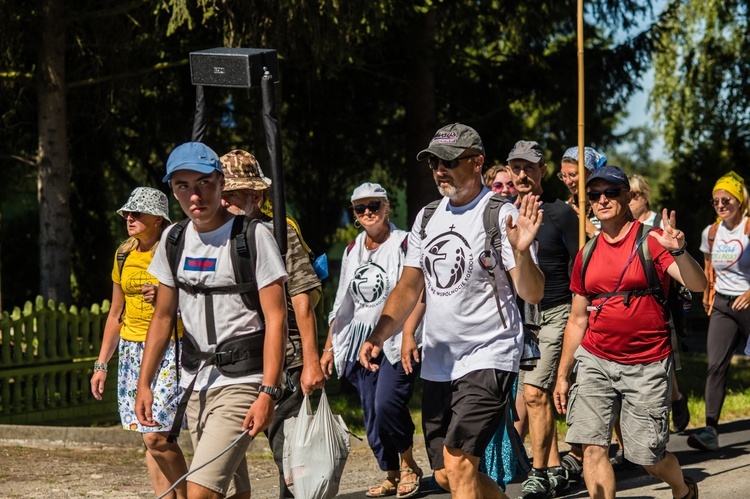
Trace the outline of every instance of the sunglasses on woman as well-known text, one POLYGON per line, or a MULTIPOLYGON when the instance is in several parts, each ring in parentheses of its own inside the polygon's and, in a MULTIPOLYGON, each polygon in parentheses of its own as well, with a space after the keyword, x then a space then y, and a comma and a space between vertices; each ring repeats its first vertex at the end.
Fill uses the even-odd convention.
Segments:
POLYGON ((142 216, 142 212, 126 211, 122 211, 122 217, 126 219, 130 216, 132 216, 132 218, 137 220, 138 219, 142 216))
POLYGON ((453 169, 457 167, 462 160, 472 158, 480 155, 478 153, 473 155, 456 158, 451 160, 445 160, 436 156, 432 155, 427 158, 429 168, 433 170, 437 170, 441 161, 446 169, 453 169))
POLYGON ((367 209, 373 214, 379 211, 381 205, 381 201, 372 201, 367 204, 361 204, 353 205, 353 209, 356 214, 360 215, 364 214, 367 209))
POLYGON ((619 197, 623 191, 627 191, 630 189, 624 188, 608 188, 601 191, 588 191, 586 195, 590 202, 594 202, 599 200, 603 193, 607 199, 614 199, 619 197))
POLYGON ((494 191, 500 191, 504 189, 502 188, 507 188, 511 190, 514 190, 514 185, 512 181, 506 182, 508 183, 496 182, 492 183, 491 189, 494 191))
POLYGON ((731 198, 723 197, 725 198, 714 198, 710 200, 710 204, 715 207, 719 206, 720 203, 722 207, 723 206, 726 206, 731 204, 731 198))

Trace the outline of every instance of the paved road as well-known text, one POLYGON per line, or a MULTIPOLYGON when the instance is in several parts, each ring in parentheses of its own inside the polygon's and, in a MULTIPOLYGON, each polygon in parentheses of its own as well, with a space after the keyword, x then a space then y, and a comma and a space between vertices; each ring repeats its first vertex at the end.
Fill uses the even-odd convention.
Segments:
MULTIPOLYGON (((709 453, 700 453, 688 447, 686 442, 688 433, 671 435, 668 449, 675 454, 682 465, 685 474, 695 479, 699 484, 700 496, 704 499, 722 498, 729 499, 742 499, 750 497, 750 420, 742 420, 720 425, 720 436, 721 450, 709 453)), ((671 491, 665 484, 654 479, 641 468, 618 472, 617 479, 617 497, 645 498, 671 498, 671 491)), ((430 477, 425 477, 422 482, 420 494, 415 497, 446 498, 450 495, 441 490, 430 489, 430 477)), ((582 498, 589 497, 583 485, 578 485, 567 498, 582 498)), ((520 482, 509 484, 507 493, 509 497, 514 498, 520 496, 520 482)), ((364 491, 342 494, 338 497, 357 499, 366 497, 364 491)))

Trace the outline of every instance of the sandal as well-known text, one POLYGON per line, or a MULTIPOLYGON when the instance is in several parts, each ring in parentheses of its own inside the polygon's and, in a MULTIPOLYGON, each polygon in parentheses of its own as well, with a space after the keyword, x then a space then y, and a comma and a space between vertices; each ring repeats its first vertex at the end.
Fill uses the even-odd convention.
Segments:
POLYGON ((423 476, 423 470, 414 471, 410 468, 402 468, 400 471, 401 477, 399 481, 397 495, 396 494, 397 499, 403 499, 411 497, 415 495, 419 492, 420 482, 423 476), (406 489, 404 492, 402 488, 406 489))
POLYGON ((397 485, 399 481, 398 478, 394 478, 386 477, 380 485, 370 487, 365 494, 367 497, 374 498, 378 498, 396 495, 397 493, 397 485))

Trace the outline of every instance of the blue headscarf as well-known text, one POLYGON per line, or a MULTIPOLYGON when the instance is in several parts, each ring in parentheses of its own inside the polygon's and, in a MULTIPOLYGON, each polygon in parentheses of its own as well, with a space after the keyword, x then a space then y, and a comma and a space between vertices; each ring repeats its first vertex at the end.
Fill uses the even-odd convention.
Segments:
MULTIPOLYGON (((590 147, 586 146, 584 149, 584 165, 589 171, 593 171, 607 164, 607 157, 590 147)), ((570 159, 577 163, 578 161, 578 147, 572 147, 567 149, 563 155, 562 160, 570 159)))

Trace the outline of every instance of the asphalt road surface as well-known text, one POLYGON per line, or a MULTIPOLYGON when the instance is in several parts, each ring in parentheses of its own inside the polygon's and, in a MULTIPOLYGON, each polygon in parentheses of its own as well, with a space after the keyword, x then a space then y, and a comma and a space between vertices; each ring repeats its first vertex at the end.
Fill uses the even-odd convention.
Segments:
MULTIPOLYGON (((750 497, 750 420, 740 420, 720 425, 720 451, 703 453, 687 447, 687 436, 695 430, 691 430, 683 434, 672 434, 667 448, 675 454, 682 466, 684 474, 695 479, 699 485, 700 497, 704 499, 722 498, 727 499, 742 499, 750 497)), ((672 498, 670 487, 647 474, 643 468, 638 467, 633 469, 622 471, 617 474, 617 497, 642 498, 672 498)), ((431 477, 425 476, 420 485, 420 493, 415 497, 447 498, 451 495, 431 485, 431 477)), ((580 484, 574 487, 567 497, 572 498, 589 497, 584 485, 580 484)), ((512 499, 521 495, 521 484, 519 480, 508 485, 507 493, 512 499)), ((364 498, 366 494, 362 492, 344 493, 340 497, 353 498, 364 498)))

